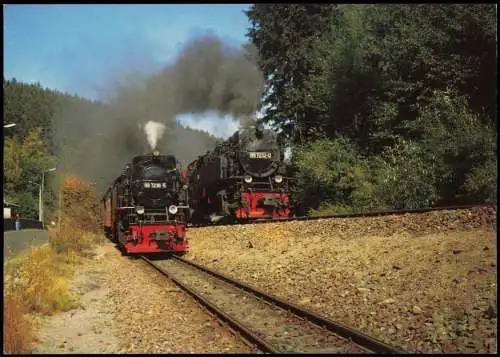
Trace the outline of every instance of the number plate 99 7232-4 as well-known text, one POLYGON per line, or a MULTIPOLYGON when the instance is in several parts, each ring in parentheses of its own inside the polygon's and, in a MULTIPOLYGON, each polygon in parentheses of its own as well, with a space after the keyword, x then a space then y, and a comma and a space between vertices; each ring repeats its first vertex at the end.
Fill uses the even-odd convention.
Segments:
POLYGON ((248 155, 250 159, 271 159, 272 155, 270 152, 248 152, 248 155))

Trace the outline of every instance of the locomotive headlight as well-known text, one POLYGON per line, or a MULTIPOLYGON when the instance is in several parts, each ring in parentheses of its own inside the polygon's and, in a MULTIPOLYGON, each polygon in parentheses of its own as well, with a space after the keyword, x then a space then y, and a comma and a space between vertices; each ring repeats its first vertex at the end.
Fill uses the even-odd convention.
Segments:
POLYGON ((245 175, 244 177, 244 181, 247 183, 251 183, 252 181, 252 177, 249 175, 245 175))
POLYGON ((168 209, 171 214, 175 215, 178 211, 178 210, 177 206, 173 205, 171 205, 168 209))
POLYGON ((188 186, 187 185, 183 185, 182 189, 183 187, 183 190, 187 190, 188 188, 188 186))
POLYGON ((144 214, 145 210, 143 206, 136 206, 135 209, 137 214, 141 215, 144 214))
POLYGON ((153 153, 154 156, 159 156, 159 151, 158 150, 154 150, 153 153))
POLYGON ((283 181, 283 177, 280 175, 276 175, 274 178, 275 182, 277 183, 281 183, 283 181))

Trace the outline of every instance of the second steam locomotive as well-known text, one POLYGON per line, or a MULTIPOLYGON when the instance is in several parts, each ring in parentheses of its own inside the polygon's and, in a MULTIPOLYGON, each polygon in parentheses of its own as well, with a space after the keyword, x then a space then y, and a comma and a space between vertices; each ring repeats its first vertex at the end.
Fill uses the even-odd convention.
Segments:
POLYGON ((240 220, 267 218, 281 218, 288 217, 291 212, 288 184, 289 178, 285 176, 287 166, 283 163, 284 153, 278 143, 276 134, 272 131, 265 128, 259 123, 253 126, 238 131, 226 141, 218 145, 212 150, 188 165, 187 174, 189 181, 189 205, 192 210, 192 222, 197 223, 209 221, 216 222, 225 218, 240 220))

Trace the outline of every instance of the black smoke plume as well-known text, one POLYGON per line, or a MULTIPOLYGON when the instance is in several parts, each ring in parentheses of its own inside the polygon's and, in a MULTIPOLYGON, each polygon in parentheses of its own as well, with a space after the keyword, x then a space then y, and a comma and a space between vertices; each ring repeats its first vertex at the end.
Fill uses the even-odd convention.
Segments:
POLYGON ((68 113, 76 113, 79 109, 66 110, 66 115, 60 115, 57 126, 58 136, 66 141, 66 146, 60 145, 61 164, 65 170, 79 173, 96 182, 101 190, 119 175, 124 165, 135 155, 151 151, 144 128, 147 122, 152 121, 164 124, 165 128, 163 135, 157 143, 157 147, 161 152, 173 154, 185 165, 214 146, 216 138, 195 130, 188 130, 177 124, 175 116, 186 113, 201 114, 209 112, 232 116, 242 124, 248 123, 254 116, 259 106, 264 86, 264 78, 256 64, 256 50, 249 45, 245 45, 240 48, 228 45, 215 36, 207 35, 189 41, 172 64, 166 67, 158 73, 114 86, 104 103, 95 103, 92 108, 86 107, 85 113, 78 113, 80 117, 78 125, 71 124, 76 119, 68 120, 68 113))

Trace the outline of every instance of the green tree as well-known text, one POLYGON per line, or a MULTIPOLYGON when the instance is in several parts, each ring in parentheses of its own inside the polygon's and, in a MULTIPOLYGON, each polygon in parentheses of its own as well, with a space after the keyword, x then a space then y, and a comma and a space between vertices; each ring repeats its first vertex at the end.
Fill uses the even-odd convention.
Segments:
POLYGON ((15 80, 17 79, 7 80, 4 79, 4 122, 13 123, 17 125, 5 132, 6 137, 19 136, 24 139, 34 128, 39 127, 43 129, 43 138, 46 148, 52 153, 54 153, 53 138, 53 128, 52 121, 54 113, 54 101, 56 97, 54 92, 47 89, 42 88, 39 83, 33 84, 26 84, 15 80))
MULTIPOLYGON (((254 4, 246 13, 251 23, 247 34, 251 41, 259 49, 259 64, 267 80, 263 105, 267 107, 265 121, 271 123, 282 130, 284 135, 291 136, 299 134, 304 138, 310 136, 321 137, 321 129, 316 125, 318 121, 324 120, 324 113, 326 109, 326 87, 327 83, 323 75, 328 64, 326 60, 329 48, 320 41, 322 34, 330 28, 330 23, 336 19, 338 6, 334 4, 289 4, 285 6, 281 4, 254 4)), ((299 136, 294 137, 298 140, 299 136)))
POLYGON ((466 202, 491 200, 496 194, 496 188, 497 136, 491 125, 481 118, 479 114, 474 113, 465 96, 461 96, 454 90, 445 91, 435 90, 432 98, 426 106, 418 109, 421 114, 408 128, 413 137, 418 138, 422 148, 432 156, 435 169, 435 176, 440 178, 437 184, 439 188, 440 199, 443 203, 462 201, 466 202))
POLYGON ((494 73, 496 69, 496 31, 495 10, 493 5, 427 4, 423 5, 400 5, 382 6, 366 5, 363 20, 370 33, 370 41, 366 47, 365 61, 371 65, 378 79, 371 99, 375 104, 366 129, 372 132, 373 141, 369 144, 376 151, 380 151, 399 137, 411 139, 411 134, 408 130, 408 125, 420 115, 420 109, 426 106, 433 97, 433 91, 451 89, 467 97, 472 111, 480 115, 485 122, 496 122, 496 86, 494 73))
MULTIPOLYGON (((54 165, 54 158, 48 152, 42 139, 42 128, 36 127, 30 131, 23 141, 18 137, 13 137, 5 139, 4 162, 4 191, 7 199, 21 205, 20 212, 26 218, 36 219, 38 210, 38 193, 42 178, 41 173, 54 165)), ((50 185, 45 185, 45 192, 49 193, 43 197, 45 205, 51 197, 50 193, 51 189, 50 185)))
MULTIPOLYGON (((267 83, 265 103, 268 107, 266 119, 290 136, 295 126, 301 128, 302 138, 295 143, 312 141, 325 136, 334 142, 342 136, 357 144, 358 155, 366 158, 372 178, 371 187, 378 205, 393 207, 417 207, 447 202, 492 200, 496 193, 496 111, 496 11, 493 4, 358 5, 318 6, 323 11, 307 12, 308 4, 286 7, 257 4, 248 13, 251 25, 248 35, 259 50, 261 69, 265 72, 267 83)), ((350 207, 355 200, 349 190, 343 190, 334 183, 310 177, 315 167, 306 163, 303 157, 298 160, 299 186, 312 201, 309 206, 316 207, 322 202, 337 202, 350 207)), ((341 155, 330 159, 356 165, 341 155)), ((322 150, 309 148, 310 153, 322 158, 322 150)), ((327 172, 333 168, 320 164, 327 172)), ((349 175, 340 166, 339 173, 349 175)))
POLYGON ((303 140, 313 139, 320 133, 333 137, 341 133, 357 140, 363 149, 380 152, 400 138, 410 139, 404 123, 411 122, 419 115, 417 104, 425 104, 432 96, 432 89, 453 88, 468 96, 472 111, 481 114, 482 119, 496 124, 496 39, 496 11, 493 5, 426 4, 422 5, 322 5, 304 4, 287 6, 256 4, 247 12, 251 25, 247 35, 259 50, 260 66, 267 78, 265 105, 269 106, 266 118, 286 133, 290 133, 295 124, 302 128, 303 140))

